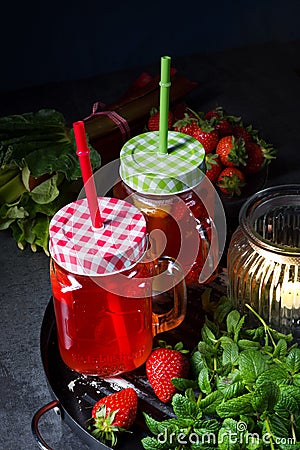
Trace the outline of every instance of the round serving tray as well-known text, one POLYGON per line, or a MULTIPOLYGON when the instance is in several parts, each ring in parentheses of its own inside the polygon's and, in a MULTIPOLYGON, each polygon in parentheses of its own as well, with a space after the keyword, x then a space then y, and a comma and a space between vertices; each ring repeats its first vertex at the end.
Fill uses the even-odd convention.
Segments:
MULTIPOLYGON (((134 371, 120 376, 107 379, 82 375, 68 368, 62 360, 58 349, 56 325, 52 298, 46 308, 42 323, 40 337, 40 345, 41 357, 50 393, 52 400, 37 411, 32 420, 32 431, 38 446, 43 450, 52 450, 50 444, 45 442, 39 431, 39 419, 48 411, 55 408, 62 418, 91 450, 110 449, 91 435, 88 429, 88 425, 93 405, 102 397, 127 387, 133 387, 138 395, 138 410, 135 424, 131 429, 132 433, 124 433, 120 436, 117 449, 122 450, 143 450, 141 439, 149 434, 143 415, 143 411, 158 420, 162 420, 174 416, 171 406, 163 403, 155 396, 145 374, 145 365, 134 371)), ((192 287, 188 289, 188 304, 186 317, 182 324, 175 329, 159 335, 158 339, 164 339, 172 345, 179 341, 183 341, 186 348, 192 349, 199 341, 201 337, 201 330, 206 312, 202 310, 201 295, 207 287, 211 287, 214 293, 212 300, 216 299, 226 291, 226 278, 221 270, 219 277, 209 285, 192 287)))

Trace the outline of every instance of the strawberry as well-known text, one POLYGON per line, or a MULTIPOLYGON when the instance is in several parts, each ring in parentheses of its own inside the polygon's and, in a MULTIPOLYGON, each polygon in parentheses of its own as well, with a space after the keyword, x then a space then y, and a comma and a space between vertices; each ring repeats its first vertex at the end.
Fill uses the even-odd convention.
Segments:
POLYGON ((262 149, 257 143, 253 141, 250 141, 246 143, 246 149, 248 156, 246 165, 244 169, 246 174, 254 174, 260 171, 262 168, 264 164, 264 157, 262 149))
POLYGON ((245 127, 242 122, 241 122, 232 126, 232 134, 237 138, 241 138, 246 142, 250 142, 258 133, 258 131, 253 129, 251 125, 245 127))
POLYGON ((212 183, 215 183, 222 169, 222 165, 218 155, 214 153, 208 153, 210 154, 206 154, 205 160, 206 166, 206 175, 212 183))
POLYGON ((245 177, 242 171, 235 167, 227 167, 222 170, 218 177, 217 181, 217 185, 223 193, 231 197, 235 194, 237 195, 241 195, 241 188, 245 186, 245 177))
POLYGON ((208 120, 215 118, 215 128, 218 132, 219 133, 219 137, 221 137, 232 134, 232 126, 230 122, 226 117, 225 111, 224 111, 222 107, 217 107, 214 109, 209 110, 204 116, 203 119, 208 120))
POLYGON ((138 400, 137 394, 133 388, 127 388, 107 396, 99 400, 94 406, 92 410, 92 417, 93 423, 90 428, 94 437, 105 443, 110 443, 113 447, 117 442, 117 437, 116 432, 128 430, 134 422, 136 417, 138 400))
POLYGON ((185 112, 183 118, 175 122, 173 126, 174 131, 180 132, 188 135, 193 136, 194 131, 197 126, 197 119, 193 117, 192 117, 187 113, 185 112))
POLYGON ((219 133, 215 128, 213 124, 213 119, 206 121, 202 119, 198 119, 198 127, 195 127, 193 134, 193 137, 199 141, 203 146, 206 153, 210 153, 214 151, 216 147, 219 140, 219 133))
POLYGON ((221 162, 224 166, 231 167, 235 167, 241 165, 245 165, 246 161, 247 155, 245 147, 245 143, 243 139, 237 139, 232 135, 222 137, 219 141, 216 148, 216 152, 219 156, 221 162))
POLYGON ((190 364, 184 353, 188 352, 182 348, 184 347, 181 342, 176 344, 174 348, 167 346, 153 350, 146 362, 146 371, 148 379, 156 395, 162 402, 166 403, 172 399, 173 395, 178 391, 172 382, 172 378, 186 378, 189 372, 190 364))
POLYGON ((245 144, 246 149, 248 157, 247 158, 247 162, 244 170, 246 174, 254 174, 260 171, 264 165, 268 164, 271 160, 275 158, 276 152, 273 147, 261 139, 257 139, 254 141, 250 141, 245 144))
MULTIPOLYGON (((159 131, 159 127, 160 115, 159 111, 155 108, 153 108, 150 112, 150 116, 148 120, 147 126, 149 131, 159 131)), ((169 111, 168 114, 168 129, 171 129, 174 121, 174 115, 172 111, 169 111)))

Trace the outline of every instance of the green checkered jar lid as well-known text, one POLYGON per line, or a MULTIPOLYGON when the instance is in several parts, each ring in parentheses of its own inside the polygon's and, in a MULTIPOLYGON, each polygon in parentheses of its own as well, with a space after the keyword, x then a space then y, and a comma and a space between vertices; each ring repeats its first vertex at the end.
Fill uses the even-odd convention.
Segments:
POLYGON ((198 185, 204 177, 204 168, 205 152, 201 143, 189 135, 173 131, 168 131, 168 154, 159 153, 159 131, 156 132, 147 132, 134 137, 125 143, 120 152, 120 176, 124 183, 137 192, 154 195, 177 194, 188 190, 198 185))

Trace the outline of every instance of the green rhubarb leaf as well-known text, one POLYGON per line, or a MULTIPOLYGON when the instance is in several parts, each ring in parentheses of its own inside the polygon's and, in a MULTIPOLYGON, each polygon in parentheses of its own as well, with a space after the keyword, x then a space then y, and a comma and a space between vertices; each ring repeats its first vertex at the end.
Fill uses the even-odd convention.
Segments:
POLYGON ((57 187, 58 175, 57 173, 50 178, 40 184, 33 189, 30 193, 31 198, 37 203, 40 204, 45 204, 50 203, 55 200, 58 196, 59 195, 59 191, 57 187))

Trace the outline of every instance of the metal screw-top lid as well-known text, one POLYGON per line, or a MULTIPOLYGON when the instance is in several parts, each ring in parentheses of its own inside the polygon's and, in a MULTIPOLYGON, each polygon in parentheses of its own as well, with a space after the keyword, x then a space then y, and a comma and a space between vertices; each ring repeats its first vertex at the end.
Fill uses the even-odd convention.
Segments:
POLYGON ((159 131, 155 132, 148 132, 134 137, 125 143, 121 150, 120 157, 121 162, 120 171, 120 177, 129 187, 139 192, 154 195, 176 194, 185 191, 194 187, 200 183, 204 175, 200 169, 204 170, 205 151, 201 143, 192 137, 183 133, 172 131, 168 131, 168 154, 162 154, 158 152, 159 144, 159 131))

